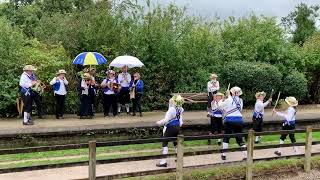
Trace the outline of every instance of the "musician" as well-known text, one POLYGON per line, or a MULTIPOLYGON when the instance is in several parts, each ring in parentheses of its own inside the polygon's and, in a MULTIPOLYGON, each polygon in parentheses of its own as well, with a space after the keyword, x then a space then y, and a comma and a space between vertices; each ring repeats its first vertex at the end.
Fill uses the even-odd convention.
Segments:
MULTIPOLYGON (((163 137, 176 137, 179 135, 180 131, 180 127, 182 126, 183 122, 183 114, 184 110, 182 107, 184 100, 180 95, 174 95, 169 101, 169 108, 167 112, 166 113, 165 118, 157 122, 158 125, 163 126, 164 126, 163 133, 163 137)), ((164 140, 162 144, 162 154, 164 155, 168 154, 168 140, 164 140)), ((155 165, 158 167, 167 167, 167 162, 166 158, 165 158, 160 161, 160 162, 155 165)), ((173 142, 176 151, 177 153, 177 142, 173 142)))
POLYGON ((88 73, 84 73, 78 88, 80 91, 80 112, 79 110, 80 119, 92 119, 92 106, 91 97, 89 96, 89 92, 92 91, 92 85, 91 87, 92 82, 92 78, 90 74, 88 73))
POLYGON ((109 70, 105 73, 107 73, 107 78, 102 81, 101 86, 103 89, 103 99, 104 111, 104 115, 105 117, 109 116, 109 112, 111 106, 112 108, 113 116, 116 116, 117 114, 117 104, 116 93, 117 93, 119 89, 119 85, 118 81, 115 77, 115 71, 111 70, 109 70))
POLYGON ((131 86, 131 92, 134 93, 134 94, 131 100, 132 100, 133 108, 133 114, 131 115, 135 116, 136 114, 137 109, 140 114, 140 117, 142 117, 141 100, 143 95, 144 83, 140 78, 140 74, 139 73, 135 73, 133 77, 134 77, 134 79, 131 83, 130 88, 131 86))
MULTIPOLYGON (((227 97, 227 99, 221 103, 220 107, 224 110, 225 114, 224 125, 225 130, 224 132, 225 134, 229 134, 242 133, 243 123, 242 115, 243 101, 239 96, 242 95, 242 90, 238 87, 234 87, 229 91, 231 92, 231 96, 227 97)), ((236 135, 235 137, 236 141, 241 148, 244 156, 243 159, 247 159, 247 151, 245 150, 246 146, 241 135, 236 135)), ((228 149, 228 145, 229 143, 230 137, 225 137, 223 140, 223 146, 221 158, 222 160, 226 160, 226 149, 228 149)), ((227 94, 230 94, 228 91, 227 94)))
POLYGON ((22 74, 20 78, 19 87, 20 85, 20 92, 24 105, 23 110, 24 108, 23 119, 23 125, 32 125, 34 124, 30 117, 31 115, 33 99, 31 87, 38 83, 37 82, 32 76, 36 70, 36 69, 34 66, 30 65, 26 65, 23 69, 24 72, 22 74))
MULTIPOLYGON (((211 110, 212 108, 210 121, 211 127, 211 134, 220 134, 222 133, 223 123, 222 118, 223 114, 223 110, 220 108, 222 101, 223 103, 224 94, 219 92, 214 95, 213 100, 211 104, 211 110)), ((221 145, 221 139, 218 139, 218 145, 221 145)))
POLYGON ((217 93, 217 92, 220 88, 219 81, 217 81, 217 76, 218 78, 217 74, 212 73, 210 77, 212 79, 207 83, 208 99, 208 106, 207 104, 208 112, 208 117, 210 117, 211 111, 211 103, 213 99, 213 95, 217 93))
MULTIPOLYGON (((298 102, 295 97, 290 96, 292 97, 287 97, 285 100, 287 109, 286 112, 279 112, 275 110, 273 110, 274 113, 284 119, 284 122, 282 126, 282 130, 294 130, 295 128, 295 124, 298 102)), ((286 134, 282 134, 280 137, 280 146, 282 143, 283 145, 288 134, 287 132, 286 134)), ((296 141, 294 133, 289 133, 289 137, 291 141, 291 143, 295 143, 296 141)), ((281 156, 281 149, 279 148, 278 150, 274 152, 276 155, 281 156)), ((295 146, 293 146, 293 149, 295 153, 298 153, 298 148, 295 146)))
POLYGON ((131 76, 128 72, 128 66, 123 66, 121 70, 121 72, 118 76, 118 82, 120 83, 121 87, 120 91, 118 94, 119 101, 118 108, 118 113, 121 113, 121 110, 122 106, 125 106, 127 114, 129 114, 129 110, 130 96, 130 88, 131 76))
POLYGON ((92 107, 92 111, 89 112, 89 115, 93 117, 94 116, 94 112, 97 108, 97 98, 96 98, 98 94, 99 82, 98 78, 96 76, 96 69, 92 67, 91 66, 88 70, 88 72, 90 75, 92 79, 89 91, 90 102, 92 107))
POLYGON ((54 90, 54 94, 56 101, 56 119, 63 119, 65 102, 67 92, 67 88, 68 82, 65 76, 66 75, 66 71, 62 69, 56 73, 56 77, 55 77, 50 81, 50 85, 52 85, 54 90))
MULTIPOLYGON (((264 102, 264 97, 265 99, 266 93, 264 92, 257 92, 255 95, 256 99, 257 99, 256 101, 252 119, 253 121, 253 130, 256 132, 262 132, 263 124, 264 109, 268 104, 272 102, 272 98, 270 97, 268 101, 264 102)), ((260 143, 261 139, 261 136, 256 136, 255 141, 255 143, 260 143)))

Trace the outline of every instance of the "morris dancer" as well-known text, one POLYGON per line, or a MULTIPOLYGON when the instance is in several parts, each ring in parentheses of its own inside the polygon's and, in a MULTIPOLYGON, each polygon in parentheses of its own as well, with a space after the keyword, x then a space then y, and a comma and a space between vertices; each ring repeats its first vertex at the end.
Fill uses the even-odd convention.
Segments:
POLYGON ((54 94, 56 101, 56 119, 63 119, 65 102, 67 92, 67 88, 66 87, 68 84, 68 82, 65 76, 66 75, 66 71, 62 69, 56 73, 57 76, 53 78, 50 82, 50 85, 53 85, 54 90, 54 94))
MULTIPOLYGON (((211 104, 211 106, 212 112, 210 121, 211 125, 211 134, 221 134, 222 132, 223 123, 222 120, 223 111, 220 107, 221 103, 223 102, 224 94, 223 94, 219 92, 218 93, 214 95, 213 100, 211 104)), ((218 139, 218 145, 221 145, 221 139, 218 139)))
POLYGON ((94 112, 97 108, 97 98, 96 98, 98 94, 99 83, 98 83, 99 81, 96 76, 96 69, 92 67, 91 66, 88 70, 88 72, 90 75, 92 79, 90 87, 89 95, 90 101, 92 107, 92 111, 89 111, 89 115, 93 117, 94 116, 94 112))
MULTIPOLYGON (((165 118, 157 122, 157 124, 161 126, 163 125, 164 126, 163 133, 163 137, 176 137, 179 135, 180 131, 180 127, 182 126, 183 122, 183 118, 182 113, 183 115, 184 110, 182 107, 184 100, 180 95, 174 95, 169 101, 169 108, 167 112, 166 113, 165 118)), ((168 154, 168 141, 164 140, 162 144, 162 149, 163 147, 162 154, 164 155, 168 154)), ((155 166, 159 167, 167 167, 167 162, 166 158, 164 158, 155 166)), ((177 150, 177 142, 173 142, 176 152, 177 150)))
POLYGON ((122 71, 118 76, 118 81, 120 82, 121 88, 119 93, 118 94, 119 99, 118 110, 119 115, 121 112, 121 107, 124 106, 125 106, 127 114, 129 114, 129 110, 130 96, 130 88, 131 76, 128 72, 128 66, 123 66, 121 70, 122 71))
MULTIPOLYGON (((275 110, 272 111, 275 113, 279 116, 284 118, 284 122, 282 126, 282 130, 294 130, 295 128, 295 123, 297 110, 298 102, 295 97, 287 97, 285 100, 286 103, 288 107, 289 106, 286 112, 282 113, 275 110)), ((283 145, 288 134, 282 134, 280 137, 280 146, 282 143, 283 145)), ((291 143, 295 143, 296 141, 294 134, 295 133, 289 133, 289 137, 291 141, 291 143)), ((279 148, 278 150, 274 152, 276 155, 281 156, 281 149, 279 148)), ((293 146, 293 149, 296 154, 298 152, 298 148, 295 146, 293 146)))
MULTIPOLYGON (((31 94, 32 98, 36 105, 38 116, 39 119, 44 119, 43 115, 44 113, 43 114, 42 101, 42 97, 41 92, 38 91, 31 88, 32 93, 31 94)), ((41 83, 41 81, 37 79, 37 78, 35 74, 36 73, 32 73, 31 78, 32 81, 36 81, 37 83, 33 86, 35 86, 41 83)))
POLYGON ((78 88, 80 91, 80 112, 79 110, 80 119, 92 119, 92 106, 91 99, 89 95, 89 93, 91 86, 92 82, 92 78, 90 74, 88 73, 84 73, 78 88))
MULTIPOLYGON (((239 96, 242 95, 242 90, 238 87, 234 87, 230 89, 231 95, 225 101, 221 103, 221 108, 223 108, 226 113, 225 114, 225 121, 224 126, 225 130, 224 132, 225 134, 229 134, 242 133, 243 123, 242 115, 243 101, 239 96)), ((236 135, 235 138, 238 144, 243 150, 242 149, 243 155, 243 159, 247 159, 247 151, 245 151, 246 146, 244 142, 243 141, 242 135, 236 135)), ((228 145, 229 143, 230 137, 225 137, 223 140, 223 145, 222 154, 221 156, 222 160, 226 160, 226 149, 228 149, 228 145)), ((229 92, 226 94, 230 94, 229 92)))
POLYGON ((103 89, 103 95, 104 115, 105 117, 109 116, 110 107, 112 106, 113 117, 117 115, 117 101, 115 93, 117 93, 118 89, 114 87, 116 86, 114 85, 118 85, 118 81, 115 77, 115 72, 112 70, 108 70, 107 73, 107 78, 102 81, 101 86, 103 89))
POLYGON ((140 114, 140 117, 142 117, 141 101, 143 94, 144 83, 143 80, 140 79, 140 75, 139 73, 135 73, 134 75, 134 79, 131 83, 131 85, 130 85, 132 89, 134 94, 134 98, 132 99, 133 109, 133 114, 131 115, 135 116, 136 115, 136 111, 138 110, 140 114))
POLYGON ((211 80, 207 83, 208 99, 208 103, 207 107, 208 111, 208 117, 210 117, 211 111, 211 103, 213 99, 213 95, 217 93, 217 92, 220 88, 219 83, 219 81, 217 81, 217 77, 218 77, 215 73, 211 74, 211 80))
POLYGON ((36 69, 34 66, 30 65, 26 65, 23 69, 24 72, 22 74, 20 78, 20 83, 19 81, 20 88, 20 92, 24 105, 23 110, 24 108, 23 119, 23 125, 31 125, 35 124, 31 120, 30 114, 32 109, 33 98, 32 93, 31 87, 35 85, 37 82, 36 80, 32 79, 32 75, 36 69))
MULTIPOLYGON (((253 121, 253 128, 255 132, 262 132, 263 127, 263 123, 264 109, 268 104, 272 102, 272 97, 270 97, 268 101, 264 102, 263 102, 266 95, 266 93, 264 92, 257 92, 255 95, 256 99, 257 99, 256 101, 252 119, 253 121)), ((256 136, 255 141, 255 143, 259 143, 261 140, 261 136, 256 136)))

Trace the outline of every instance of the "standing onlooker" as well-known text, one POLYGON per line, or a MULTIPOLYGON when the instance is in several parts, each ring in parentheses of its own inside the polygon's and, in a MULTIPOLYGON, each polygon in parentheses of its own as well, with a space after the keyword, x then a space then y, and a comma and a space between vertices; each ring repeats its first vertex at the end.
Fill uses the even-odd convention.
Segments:
POLYGON ((66 87, 68 84, 68 82, 65 76, 66 75, 66 71, 62 69, 57 72, 57 76, 53 78, 50 82, 50 85, 53 85, 55 98, 56 100, 56 119, 63 119, 64 112, 65 100, 67 92, 67 88, 66 87))
POLYGON ((110 107, 112 106, 113 117, 117 115, 117 101, 115 93, 118 91, 118 81, 115 77, 115 73, 113 70, 109 70, 108 72, 107 70, 107 78, 102 81, 101 86, 103 89, 103 97, 104 113, 104 117, 109 116, 110 107))
POLYGON ((131 90, 134 94, 134 97, 130 100, 132 100, 133 108, 133 114, 131 115, 135 116, 136 115, 136 111, 138 110, 140 114, 140 117, 142 117, 141 101, 142 99, 143 94, 144 82, 140 79, 140 75, 139 73, 135 73, 133 77, 134 77, 134 79, 131 84, 131 90))
POLYGON ((219 81, 217 81, 217 77, 219 77, 214 73, 210 75, 211 79, 207 84, 208 98, 207 109, 208 113, 208 117, 210 117, 211 113, 211 103, 213 99, 214 93, 215 95, 220 88, 219 81))
POLYGON ((94 67, 90 67, 88 70, 88 72, 90 75, 92 79, 90 87, 89 95, 90 101, 92 108, 91 107, 92 111, 88 114, 93 117, 94 116, 94 112, 97 108, 97 103, 96 105, 97 99, 97 97, 96 99, 98 93, 99 83, 99 81, 97 77, 96 76, 96 69, 94 67))
POLYGON ((128 66, 123 66, 121 70, 121 72, 118 76, 118 82, 120 83, 121 87, 120 91, 118 94, 119 100, 118 109, 118 113, 121 113, 121 107, 124 106, 125 106, 127 114, 129 114, 129 110, 130 96, 130 88, 131 76, 128 72, 128 66))
POLYGON ((80 114, 80 119, 87 119, 87 118, 91 119, 92 117, 92 106, 91 99, 89 95, 90 87, 91 89, 92 78, 90 74, 88 73, 84 73, 84 74, 78 86, 79 86, 78 88, 80 91, 80 109, 79 116, 80 114))

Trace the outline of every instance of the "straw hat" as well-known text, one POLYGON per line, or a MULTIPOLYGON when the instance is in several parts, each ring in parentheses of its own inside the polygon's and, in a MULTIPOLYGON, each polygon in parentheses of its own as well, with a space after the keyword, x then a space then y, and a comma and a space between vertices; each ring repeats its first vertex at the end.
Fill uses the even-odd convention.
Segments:
POLYGON ((230 91, 231 93, 237 96, 238 96, 242 95, 242 91, 241 88, 240 88, 236 86, 230 89, 230 91))
POLYGON ((217 78, 218 77, 217 74, 214 73, 210 75, 210 78, 217 78))
POLYGON ((291 97, 286 97, 285 102, 290 106, 298 106, 298 102, 295 97, 289 96, 291 97))
POLYGON ((88 73, 84 73, 83 75, 83 79, 88 80, 92 80, 92 76, 88 73))
POLYGON ((34 66, 30 65, 26 65, 25 67, 24 65, 23 71, 36 71, 37 70, 34 66))
POLYGON ((182 106, 184 103, 184 98, 180 95, 174 95, 169 101, 169 103, 171 103, 176 106, 178 107, 182 107, 182 106))
POLYGON ((59 70, 56 74, 58 75, 63 74, 67 74, 67 72, 63 69, 59 70))
POLYGON ((105 72, 107 73, 105 74, 114 74, 115 76, 115 71, 111 70, 109 70, 105 72))
POLYGON ((216 96, 221 96, 222 99, 224 96, 224 94, 220 92, 217 93, 213 95, 216 96))
POLYGON ((266 97, 266 94, 263 90, 262 92, 257 92, 255 95, 255 96, 257 99, 261 96, 266 97))

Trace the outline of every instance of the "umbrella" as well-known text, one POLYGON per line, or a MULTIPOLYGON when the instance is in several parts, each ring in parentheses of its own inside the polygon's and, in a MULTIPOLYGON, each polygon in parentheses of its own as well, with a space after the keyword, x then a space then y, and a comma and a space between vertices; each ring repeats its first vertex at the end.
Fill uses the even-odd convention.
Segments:
POLYGON ((97 65, 106 64, 107 62, 106 58, 102 55, 100 53, 94 52, 85 52, 81 53, 74 59, 73 64, 81 65, 85 66, 86 65, 97 65))
POLYGON ((110 64, 110 66, 116 67, 120 68, 124 66, 128 66, 130 68, 137 67, 141 67, 145 65, 137 58, 132 56, 119 56, 113 60, 110 64))

